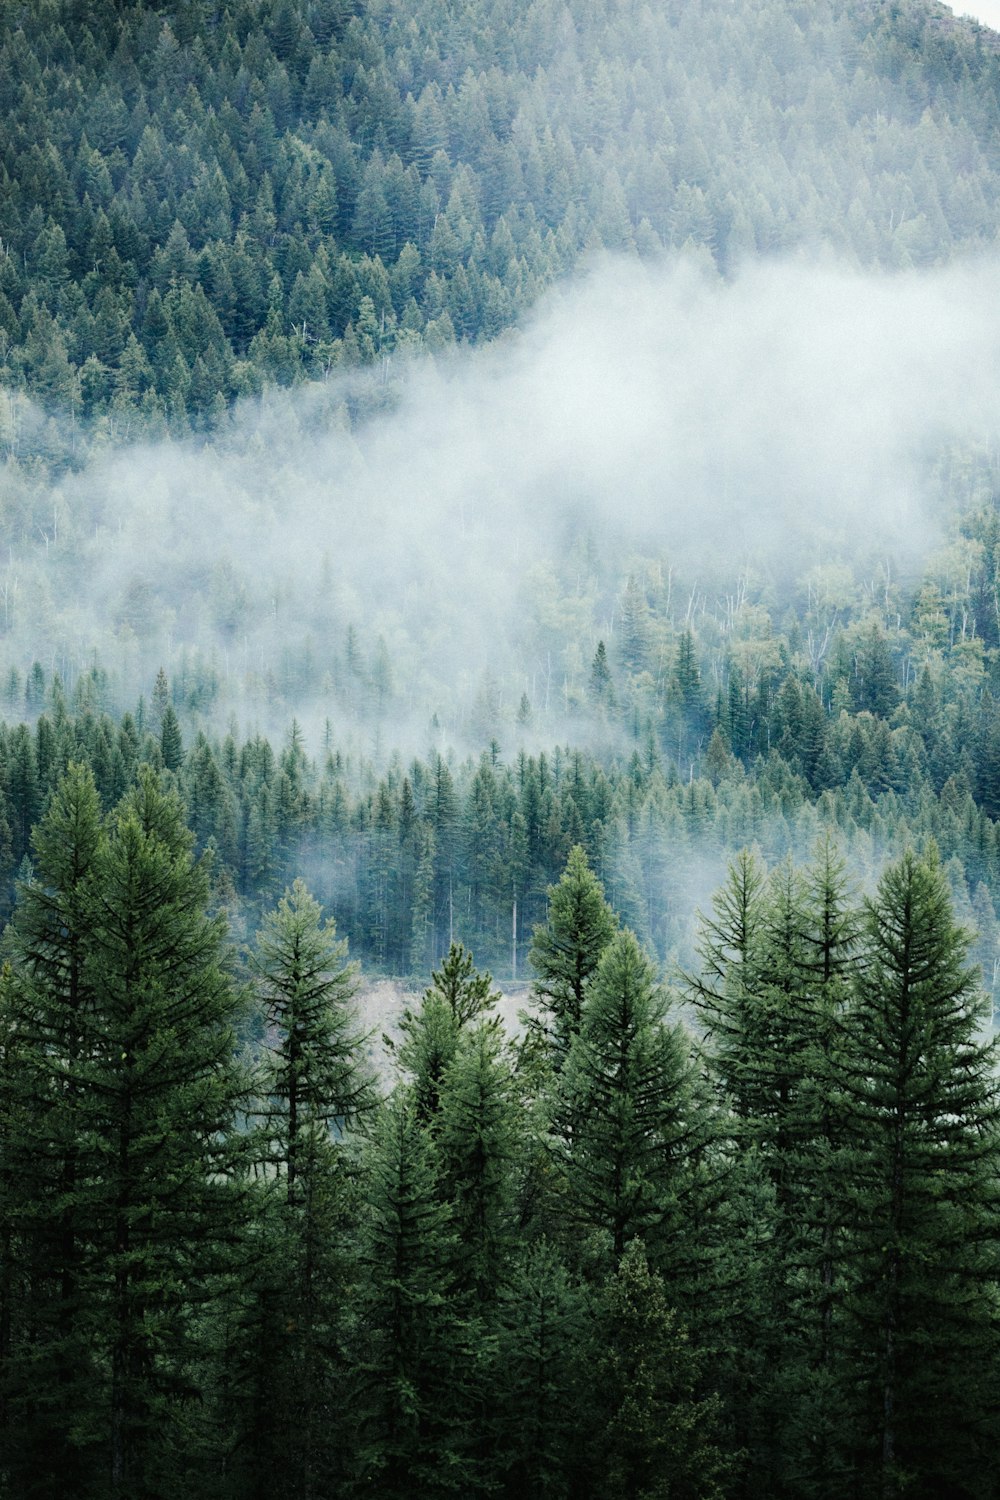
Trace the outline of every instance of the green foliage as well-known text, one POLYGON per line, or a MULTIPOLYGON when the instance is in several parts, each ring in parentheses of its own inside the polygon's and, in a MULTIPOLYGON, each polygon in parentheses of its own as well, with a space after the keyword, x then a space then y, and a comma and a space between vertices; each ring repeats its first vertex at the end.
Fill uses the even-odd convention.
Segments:
MULTIPOLYGON (((51 1164, 51 1179, 30 1171, 17 1217, 29 1228, 26 1250, 45 1309, 32 1310, 23 1345, 13 1352, 14 1408, 37 1411, 37 1385, 18 1385, 18 1358, 36 1370, 34 1344, 42 1330, 61 1408, 41 1418, 53 1434, 53 1448, 33 1452, 42 1488, 63 1453, 79 1478, 80 1493, 94 1493, 104 1473, 121 1492, 139 1483, 148 1494, 170 1494, 191 1455, 191 1428, 185 1417, 198 1350, 197 1321, 221 1267, 219 1243, 228 1234, 232 1210, 224 1169, 226 1144, 236 1105, 232 1026, 238 1001, 222 965, 223 923, 203 915, 208 888, 205 868, 194 861, 179 802, 147 770, 102 831, 91 779, 77 768, 63 782, 37 840, 42 878, 27 885, 12 931, 11 1011, 31 1044, 26 1056, 39 1109, 15 1149, 51 1164)), ((41 1435, 33 1419, 19 1438, 15 1466, 41 1435)))
POLYGON ((362 1252, 365 1280, 358 1310, 357 1351, 358 1486, 363 1493, 403 1497, 412 1494, 414 1483, 433 1496, 462 1488, 469 1471, 468 1414, 473 1357, 459 1307, 452 1268, 455 1244, 451 1212, 439 1193, 439 1167, 433 1141, 422 1129, 409 1101, 397 1094, 381 1112, 369 1160, 367 1177, 368 1215, 362 1252))
POLYGON ((845 1216, 854 1228, 848 1343, 865 1354, 856 1420, 861 1461, 884 1494, 904 1493, 918 1472, 923 1492, 982 1493, 974 1476, 992 1442, 992 1390, 998 1354, 995 1296, 998 1203, 996 1185, 1000 1114, 995 1045, 981 1034, 982 1009, 976 972, 967 964, 968 938, 955 922, 946 883, 936 859, 908 853, 885 871, 875 896, 864 904, 863 947, 838 1075, 847 1111, 848 1148, 840 1192, 845 1216))
POLYGON ((533 987, 542 1019, 542 1029, 556 1068, 561 1066, 581 1023, 586 995, 601 958, 616 931, 617 919, 605 900, 601 885, 589 866, 585 850, 577 844, 570 851, 567 864, 558 884, 549 888, 547 922, 536 928, 528 958, 537 976, 533 987))
POLYGON ((516 1209, 517 1172, 524 1153, 524 1115, 508 1047, 497 1022, 482 1021, 459 1038, 456 1051, 442 1082, 440 1114, 436 1135, 441 1161, 441 1187, 451 1207, 460 1247, 456 1262, 458 1287, 473 1291, 478 1304, 490 1303, 509 1279, 518 1236, 516 1209))
MULTIPOLYGON (((416 627, 384 611, 355 626, 327 570, 270 588, 228 557, 122 577, 107 604, 102 666, 77 638, 82 582, 114 510, 60 482, 67 470, 136 437, 223 435, 237 399, 263 396, 246 472, 261 468, 270 423, 294 411, 306 452, 328 377, 351 366, 368 374, 329 386, 349 426, 394 398, 393 365, 500 334, 584 255, 690 253, 728 277, 749 257, 824 243, 869 267, 927 266, 997 237, 997 52, 983 35, 923 4, 534 4, 313 0, 92 7, 43 0, 0 21, 0 344, 5 722, 0 723, 0 904, 9 918, 0 983, 0 1495, 20 1498, 504 1495, 512 1497, 991 1497, 998 1366, 997 1080, 975 965, 994 992, 1000 867, 1000 537, 992 453, 954 445, 927 459, 948 536, 912 587, 830 556, 796 580, 790 568, 674 582, 677 561, 605 533, 537 562, 508 657, 497 647, 470 688, 418 670, 450 623, 442 602, 416 627), (432 975, 421 1004, 402 1016, 396 1093, 380 1099, 340 930, 379 973, 432 975), (741 848, 701 930, 697 1043, 671 1018, 650 952, 694 968, 689 906, 741 848), (527 1038, 512 1048, 471 948, 498 973, 535 972, 527 1038), (330 715, 318 761, 295 722, 282 744, 217 730, 228 713, 270 724, 308 700, 330 715), (436 748, 404 766, 383 735, 404 698, 436 748), (245 937, 260 1007, 243 1017, 223 912, 245 937), (218 662, 186 644, 202 616, 218 634, 218 662), (479 739, 466 759, 446 748, 458 727, 479 739), (314 409, 275 394, 314 381, 314 409), (290 593, 313 643, 288 635, 290 593), (570 727, 578 747, 539 751, 570 727), (153 646, 169 654, 148 693, 153 646), (846 868, 875 893, 859 904, 846 868)), ((300 475, 289 458, 264 493, 275 506, 300 475)))
POLYGON ((711 1500, 724 1494, 725 1460, 714 1437, 719 1404, 711 1397, 698 1397, 701 1362, 669 1302, 663 1279, 650 1270, 641 1241, 633 1240, 607 1284, 599 1311, 595 1381, 599 1419, 592 1446, 595 1477, 592 1492, 621 1500, 684 1500, 711 1500))
POLYGON ((366 1041, 351 1005, 357 984, 356 966, 346 965, 347 942, 337 940, 335 923, 322 920, 321 909, 302 881, 298 879, 261 923, 253 966, 264 1008, 265 1046, 260 1088, 264 1101, 254 1112, 260 1123, 262 1160, 282 1172, 290 1203, 297 1201, 305 1180, 329 1152, 331 1127, 342 1129, 356 1122, 375 1106, 376 1097, 371 1069, 363 1056, 366 1041))
MULTIPOLYGON (((171 16, 147 0, 101 18, 42 4, 0 31, 0 92, 7 121, 0 195, 0 332, 5 383, 123 431, 212 427, 235 398, 267 384, 322 378, 338 365, 386 363, 399 353, 496 335, 583 253, 597 248, 649 255, 668 247, 701 247, 727 272, 749 254, 824 240, 872 265, 927 264, 963 245, 985 245, 996 230, 994 54, 920 8, 883 14, 861 4, 792 10, 776 3, 738 15, 725 8, 573 7, 573 87, 567 85, 564 23, 558 11, 536 4, 516 27, 506 6, 486 2, 454 16, 427 0, 375 12, 289 0, 257 12, 192 3, 171 16), (826 170, 832 135, 844 170, 826 170)), ((639 592, 625 596, 624 664, 635 672, 645 652, 639 592)), ((677 681, 687 715, 692 680, 677 681)))
MULTIPOLYGON (((663 1246, 679 1231, 678 1204, 685 1196, 688 1161, 697 1147, 691 1119, 693 1084, 686 1042, 679 1028, 665 1024, 665 1001, 657 986, 653 966, 627 929, 613 937, 600 960, 577 1035, 572 1039, 560 1085, 562 1109, 557 1115, 572 1218, 587 1230, 606 1232, 615 1256, 621 1257, 629 1240, 642 1235, 663 1246)), ((676 1242, 669 1251, 680 1258, 676 1242)))
POLYGON ((529 1500, 560 1500, 582 1482, 583 1457, 579 1439, 584 1416, 592 1409, 589 1370, 591 1305, 585 1292, 573 1279, 554 1248, 544 1240, 525 1254, 513 1278, 500 1292, 496 1374, 500 1398, 496 1420, 498 1454, 506 1495, 524 1495, 529 1500))

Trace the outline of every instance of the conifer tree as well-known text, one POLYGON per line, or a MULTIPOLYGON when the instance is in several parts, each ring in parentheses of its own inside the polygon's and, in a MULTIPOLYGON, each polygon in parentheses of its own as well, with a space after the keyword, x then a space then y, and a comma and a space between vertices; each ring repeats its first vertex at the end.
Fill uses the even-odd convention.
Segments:
POLYGON ((381 1111, 366 1165, 367 1213, 362 1248, 364 1282, 357 1308, 354 1411, 359 1427, 357 1486, 359 1492, 392 1500, 407 1500, 416 1492, 436 1497, 468 1491, 472 1471, 469 1407, 475 1392, 475 1362, 454 1281, 455 1240, 450 1209, 441 1197, 437 1152, 431 1135, 419 1122, 411 1100, 399 1090, 381 1111))
POLYGON ((688 1192, 687 1168, 704 1140, 693 1116, 693 1073, 680 1027, 666 1024, 664 999, 651 964, 632 933, 626 929, 615 936, 603 954, 585 1004, 579 1032, 572 1040, 561 1079, 556 1114, 568 1185, 566 1211, 579 1226, 607 1233, 615 1258, 620 1258, 629 1239, 645 1235, 676 1263, 684 1254, 680 1207, 688 1192))
POLYGON ((266 1035, 275 1039, 267 1048, 261 1082, 262 1103, 257 1109, 265 1160, 279 1172, 288 1203, 300 1203, 309 1193, 309 1172, 325 1158, 332 1129, 352 1125, 374 1107, 377 1099, 372 1071, 364 1055, 366 1037, 360 1029, 352 1003, 357 987, 357 966, 346 963, 347 941, 337 939, 334 921, 323 921, 320 906, 301 879, 296 881, 262 923, 253 964, 265 1010, 266 1035))
POLYGON ((605 1500, 718 1500, 724 1493, 725 1461, 716 1441, 718 1401, 700 1392, 702 1359, 692 1348, 684 1328, 669 1301, 664 1280, 650 1269, 642 1242, 633 1239, 609 1278, 598 1316, 595 1355, 596 1418, 590 1444, 593 1465, 590 1494, 605 1500))
POLYGON ((91 912, 86 880, 104 840, 99 803, 91 772, 73 764, 59 785, 33 840, 34 866, 31 878, 22 886, 8 940, 12 963, 3 981, 5 1095, 3 1156, 4 1196, 3 1216, 9 1256, 16 1252, 18 1264, 5 1263, 6 1304, 0 1313, 5 1329, 4 1371, 0 1381, 8 1431, 3 1445, 13 1486, 24 1494, 55 1495, 65 1482, 85 1489, 92 1471, 93 1353, 91 1343, 93 1307, 86 1295, 91 1228, 86 1202, 90 1154, 80 1137, 81 1075, 95 993, 85 972, 91 912))
POLYGON ((548 892, 547 922, 536 928, 528 957, 537 977, 533 986, 540 1014, 540 1026, 557 1070, 562 1066, 574 1035, 579 1029, 586 996, 602 955, 617 931, 617 919, 605 899, 601 884, 590 868, 583 848, 578 844, 571 849, 563 876, 548 892))
POLYGON ((452 943, 439 970, 432 971, 432 983, 425 991, 417 1011, 407 1008, 399 1024, 403 1037, 398 1054, 400 1067, 411 1076, 410 1090, 420 1121, 426 1123, 436 1118, 440 1108, 443 1082, 446 1071, 456 1056, 462 1031, 494 1007, 499 997, 489 973, 476 971, 471 953, 461 944, 452 943))
MULTIPOLYGON (((42 1307, 31 1316, 58 1367, 75 1360, 75 1372, 61 1386, 61 1441, 39 1457, 34 1486, 38 1493, 64 1493, 66 1444, 77 1449, 80 1494, 170 1496, 193 1458, 192 1397, 200 1380, 199 1323, 221 1267, 220 1244, 232 1229, 223 1144, 235 1107, 232 1024, 238 999, 222 967, 223 923, 205 916, 207 871, 193 859, 179 801, 148 770, 121 804, 103 836, 91 778, 74 768, 62 784, 38 835, 39 879, 26 887, 14 934, 14 989, 31 1047, 30 1073, 41 1104, 37 1124, 45 1169, 32 1174, 24 1216, 37 1224, 37 1285, 57 1288, 55 1327, 42 1307)), ((38 1387, 24 1396, 33 1411, 48 1384, 37 1368, 38 1387)))
POLYGON ((264 1010, 265 1046, 251 1131, 245 1149, 257 1176, 256 1215, 246 1232, 247 1272, 237 1296, 236 1324, 227 1357, 238 1373, 228 1393, 240 1471, 250 1492, 263 1498, 279 1489, 297 1500, 305 1500, 344 1480, 346 1460, 342 1425, 334 1419, 336 1385, 345 1378, 341 1341, 344 1304, 354 1250, 345 1228, 357 1214, 356 1164, 345 1132, 374 1109, 378 1098, 353 1005, 357 968, 346 963, 347 946, 301 880, 296 881, 262 923, 252 964, 264 1010))
POLYGON ((459 1287, 472 1292, 479 1306, 492 1301, 510 1273, 510 1264, 516 1241, 516 1177, 524 1119, 513 1070, 499 1022, 482 1021, 459 1038, 456 1053, 444 1076, 437 1136, 441 1161, 441 1187, 451 1207, 458 1240, 457 1277, 459 1287))
POLYGON ((841 1373, 857 1400, 854 1456, 870 1492, 882 1495, 981 1495, 995 1440, 995 1395, 999 1346, 995 1290, 998 1273, 1000 1120, 996 1043, 983 1038, 982 998, 976 971, 967 963, 968 937, 954 921, 947 884, 934 852, 925 859, 910 851, 885 871, 874 897, 865 902, 862 951, 837 1074, 847 1110, 848 1147, 838 1206, 851 1235, 849 1356, 841 1373))
POLYGON ((807 876, 785 861, 767 879, 759 862, 745 850, 731 865, 727 881, 715 898, 712 918, 703 921, 703 974, 694 984, 694 999, 708 1022, 707 1064, 730 1118, 737 1155, 733 1178, 744 1186, 733 1207, 747 1218, 740 1236, 748 1251, 739 1275, 743 1295, 729 1300, 737 1359, 732 1373, 739 1442, 746 1450, 753 1483, 769 1494, 807 1482, 831 1497, 845 1480, 831 1443, 837 1405, 830 1385, 835 1306, 842 1293, 842 1242, 832 1215, 832 1186, 839 1157, 834 1056, 858 927, 850 910, 842 863, 828 839, 807 876))
POLYGON ((117 810, 107 842, 95 857, 87 883, 89 935, 84 974, 95 995, 78 1074, 77 1130, 95 1149, 88 1194, 92 1239, 100 1257, 93 1335, 109 1369, 107 1429, 111 1491, 128 1496, 139 1486, 152 1495, 175 1493, 186 1440, 177 1404, 189 1396, 197 1329, 195 1320, 221 1268, 219 1243, 232 1219, 223 1151, 235 1104, 232 1025, 240 1002, 222 966, 223 921, 205 916, 207 868, 194 862, 179 800, 147 772, 117 810))
POLYGON ((754 961, 766 875, 763 865, 754 853, 744 848, 729 867, 726 880, 713 899, 711 915, 702 916, 699 951, 703 972, 689 982, 711 1045, 714 1070, 738 1120, 753 1119, 752 1087, 744 1078, 747 1067, 753 1067, 746 1040, 756 1025, 754 987, 758 975, 754 961))
POLYGON ((500 1292, 495 1386, 498 1397, 495 1424, 497 1451, 504 1492, 514 1500, 562 1500, 581 1485, 586 1462, 579 1439, 592 1410, 590 1367, 593 1308, 586 1292, 571 1276, 554 1247, 544 1240, 526 1250, 509 1283, 500 1292))

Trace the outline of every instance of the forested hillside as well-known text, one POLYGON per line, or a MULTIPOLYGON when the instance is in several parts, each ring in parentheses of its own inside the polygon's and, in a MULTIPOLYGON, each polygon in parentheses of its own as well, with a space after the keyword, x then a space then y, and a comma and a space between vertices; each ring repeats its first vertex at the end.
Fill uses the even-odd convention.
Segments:
POLYGON ((1000 37, 924 0, 459 0, 39 0, 0 12, 0 1500, 447 1500, 996 1500, 1000 1090, 992 1031, 1000 993, 1000 37), (383 1038, 365 1032, 365 976, 401 980, 410 1002, 383 1038), (515 1029, 496 1015, 507 981, 531 992, 515 1029))
POLYGON ((925 265, 995 237, 1000 196, 996 135, 1000 57, 981 30, 943 26, 944 8, 930 4, 810 3, 557 3, 448 5, 431 0, 269 0, 89 6, 48 0, 32 6, 5 5, 0 100, 6 122, 0 160, 0 322, 4 379, 45 403, 107 422, 116 433, 209 426, 238 396, 411 350, 494 337, 595 247, 652 255, 666 247, 701 246, 727 272, 746 257, 826 244, 866 265, 925 265))

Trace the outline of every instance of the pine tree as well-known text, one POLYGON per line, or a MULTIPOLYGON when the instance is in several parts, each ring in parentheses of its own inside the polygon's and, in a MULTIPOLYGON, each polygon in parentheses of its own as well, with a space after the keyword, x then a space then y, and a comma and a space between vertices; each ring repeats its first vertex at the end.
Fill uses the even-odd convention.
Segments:
POLYGON ((590 1446, 592 1457, 591 1494, 605 1500, 716 1500, 723 1495, 726 1465, 715 1438, 719 1411, 717 1400, 700 1392, 703 1359, 692 1349, 686 1331, 669 1302, 663 1278, 650 1270, 642 1241, 633 1240, 608 1280, 597 1323, 594 1381, 597 1408, 590 1446))
POLYGON ((308 1173, 325 1157, 332 1129, 352 1125, 375 1106, 376 1096, 372 1071, 364 1057, 365 1038, 351 1004, 357 988, 357 967, 346 963, 347 941, 337 939, 334 921, 323 921, 320 906, 298 879, 260 926, 254 966, 265 1011, 266 1036, 275 1038, 265 1056, 260 1090, 266 1101, 258 1110, 265 1161, 280 1173, 289 1204, 299 1203, 309 1193, 308 1173))
POLYGON ((615 1257, 620 1258, 629 1239, 645 1235, 676 1263, 685 1257, 679 1207, 687 1192, 687 1164, 704 1141, 692 1118, 693 1081, 686 1043, 678 1026, 670 1027, 665 1020, 666 1007, 652 965, 628 929, 615 935, 601 959, 559 1082, 557 1117, 568 1187, 566 1213, 582 1228, 606 1232, 615 1257))
POLYGON ((496 1446, 503 1477, 503 1492, 515 1500, 561 1500, 572 1493, 581 1493, 586 1462, 579 1440, 593 1406, 589 1363, 593 1310, 585 1290, 574 1281, 553 1246, 544 1240, 527 1249, 510 1282, 500 1290, 496 1369, 496 1446))
POLYGON ((421 1123, 428 1123, 436 1118, 440 1109, 445 1073, 457 1055, 462 1030, 494 1007, 500 997, 488 972, 480 973, 475 969, 472 954, 461 945, 452 943, 439 970, 432 971, 432 985, 425 990, 420 1006, 416 1011, 407 1008, 400 1021, 402 1037, 398 1057, 401 1068, 410 1075, 409 1091, 421 1123))
POLYGON ((473 1293, 479 1306, 492 1302, 508 1276, 517 1233, 515 1214, 517 1177, 524 1117, 511 1061, 499 1021, 482 1021, 459 1037, 456 1053, 443 1079, 437 1139, 440 1153, 442 1190, 451 1206, 459 1246, 456 1270, 458 1286, 473 1293))
MULTIPOLYGON (((207 869, 193 860, 179 800, 146 771, 115 813, 105 838, 100 831, 92 782, 74 769, 60 788, 37 840, 42 880, 26 889, 15 929, 13 982, 22 1012, 33 1029, 31 1073, 41 1100, 40 1130, 57 1148, 45 1148, 46 1169, 28 1184, 42 1210, 37 1284, 58 1285, 56 1325, 88 1345, 88 1353, 51 1343, 57 1360, 80 1359, 58 1415, 65 1435, 86 1457, 79 1493, 172 1495, 192 1458, 192 1399, 200 1379, 199 1321, 212 1298, 232 1220, 223 1144, 236 1107, 232 1025, 238 998, 222 967, 223 922, 205 917, 207 869), (57 1184, 56 1213, 41 1206, 57 1184)), ((35 1485, 39 1493, 62 1493, 64 1439, 40 1463, 35 1485)))
POLYGON ((766 872, 755 854, 744 848, 729 867, 726 881, 714 897, 712 914, 702 917, 699 950, 703 972, 688 981, 712 1049, 712 1067, 737 1118, 748 1122, 755 1117, 754 1082, 748 1071, 757 1069, 747 1041, 757 1026, 755 988, 760 972, 755 960, 761 926, 766 872))
POLYGON ((766 879, 762 868, 746 851, 734 862, 704 929, 701 951, 705 970, 694 986, 694 999, 708 1022, 707 1064, 731 1120, 738 1161, 735 1174, 745 1182, 739 1204, 751 1215, 741 1233, 746 1246, 754 1245, 739 1275, 745 1293, 733 1342, 740 1348, 734 1372, 740 1443, 747 1451, 753 1483, 766 1493, 841 1494, 845 1479, 835 1436, 841 1412, 832 1385, 832 1362, 843 1295, 843 1236, 831 1207, 842 1145, 835 1074, 838 1040, 857 943, 858 920, 852 910, 842 861, 828 838, 808 873, 801 874, 787 860, 766 879))
POLYGON ((176 771, 181 767, 184 758, 183 743, 178 719, 172 704, 168 701, 164 706, 163 710, 160 741, 163 764, 167 770, 176 771))
POLYGON ((574 1035, 579 1029, 586 995, 602 955, 617 930, 617 919, 604 898, 603 888, 589 866, 584 849, 578 844, 571 849, 561 881, 549 888, 547 921, 535 930, 528 958, 537 976, 533 988, 540 1014, 540 1027, 557 1069, 561 1067, 574 1035))
POLYGON ((5 1260, 4 1357, 0 1387, 8 1429, 3 1443, 12 1488, 26 1495, 56 1495, 67 1481, 84 1491, 93 1473, 92 1388, 94 1379, 91 1318, 94 1312, 86 1297, 91 1226, 84 1201, 90 1156, 80 1137, 81 1077, 94 994, 84 970, 91 913, 85 882, 104 839, 97 793, 88 770, 73 764, 59 785, 33 840, 34 867, 31 879, 22 886, 8 939, 12 962, 3 979, 4 1065, 3 1222, 10 1256, 17 1245, 17 1267, 5 1260))
POLYGON ((378 1100, 362 1034, 353 1009, 357 970, 345 962, 347 947, 300 879, 263 920, 252 965, 264 1010, 265 1047, 247 1152, 259 1181, 256 1221, 247 1228, 247 1273, 227 1361, 240 1372, 228 1400, 234 1411, 239 1465, 254 1495, 271 1495, 278 1489, 296 1500, 307 1500, 344 1479, 345 1456, 342 1427, 330 1418, 336 1407, 335 1391, 345 1374, 340 1349, 342 1306, 351 1269, 351 1251, 344 1228, 356 1214, 356 1168, 343 1132, 373 1111, 378 1100))
POLYGON ((438 1159, 431 1134, 422 1127, 406 1094, 398 1093, 382 1110, 368 1157, 365 1178, 368 1203, 362 1257, 365 1279, 356 1310, 356 1363, 354 1413, 359 1427, 357 1491, 389 1500, 407 1500, 416 1492, 434 1497, 463 1492, 471 1473, 469 1403, 475 1391, 475 1364, 454 1282, 455 1240, 450 1211, 440 1194, 438 1159))
POLYGON ((954 920, 946 881, 935 856, 922 859, 910 851, 885 871, 874 898, 865 901, 862 951, 837 1074, 847 1108, 848 1154, 837 1206, 851 1234, 850 1344, 843 1377, 856 1397, 855 1456, 871 1492, 881 1494, 976 1496, 989 1492, 985 1477, 993 1445, 998 1346, 996 1301, 1000 1100, 996 1075, 996 1043, 982 1039, 982 1000, 976 972, 967 962, 968 938, 954 920))
POLYGON ((232 1031, 238 999, 222 965, 223 921, 203 915, 208 893, 207 868, 194 863, 178 797, 162 791, 152 773, 144 773, 115 815, 107 844, 98 852, 88 882, 91 929, 84 974, 99 998, 88 1026, 80 1075, 79 1132, 96 1145, 91 1203, 95 1240, 102 1250, 107 1296, 95 1331, 109 1361, 108 1434, 112 1492, 127 1494, 139 1483, 151 1494, 175 1494, 184 1433, 176 1421, 176 1403, 188 1396, 198 1310, 210 1293, 220 1259, 218 1241, 231 1217, 221 1147, 235 1110, 232 1031))
POLYGON ((611 671, 604 642, 602 639, 598 643, 592 663, 588 687, 588 695, 595 706, 611 711, 615 705, 615 697, 611 671))

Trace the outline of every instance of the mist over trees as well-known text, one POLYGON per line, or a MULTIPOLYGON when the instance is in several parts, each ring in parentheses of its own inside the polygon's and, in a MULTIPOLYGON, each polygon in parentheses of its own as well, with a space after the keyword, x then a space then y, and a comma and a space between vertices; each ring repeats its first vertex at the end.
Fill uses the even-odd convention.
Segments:
POLYGON ((44 0, 0 12, 0 1500, 297 1500, 469 1496, 564 1500, 990 1500, 997 1495, 1000 1110, 994 1020, 1000 1001, 1000 435, 997 430, 1000 37, 929 1, 477 0, 127 0, 104 6, 44 0), (391 978, 405 995, 384 1036, 367 1015, 366 987, 391 978))
POLYGON ((998 60, 988 32, 946 25, 941 8, 928 4, 695 5, 532 4, 516 15, 504 1, 457 10, 426 0, 355 7, 344 0, 277 0, 263 4, 130 4, 93 11, 50 0, 9 16, 0 60, 0 97, 6 117, 0 209, 0 319, 6 380, 46 403, 72 409, 115 433, 211 426, 237 396, 410 350, 496 336, 594 247, 652 255, 666 247, 699 246, 726 272, 746 257, 808 244, 833 246, 865 265, 930 265, 960 246, 989 244, 997 229, 996 95, 998 60))

